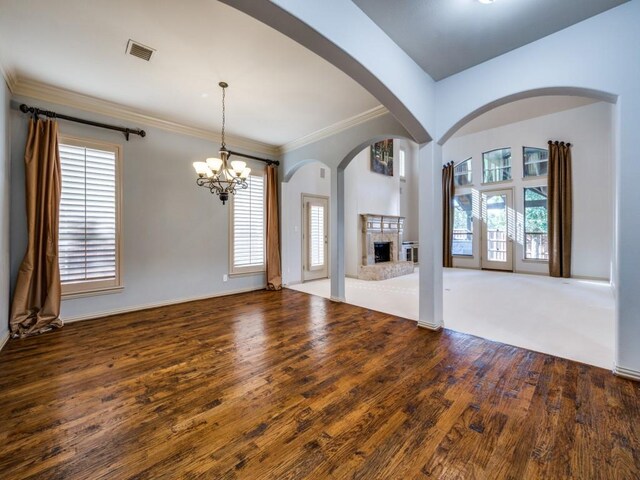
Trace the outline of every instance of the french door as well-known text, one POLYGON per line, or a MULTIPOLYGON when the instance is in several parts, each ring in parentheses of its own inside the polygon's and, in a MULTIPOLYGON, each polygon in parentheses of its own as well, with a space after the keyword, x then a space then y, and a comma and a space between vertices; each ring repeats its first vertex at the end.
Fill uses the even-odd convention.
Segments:
POLYGON ((302 251, 303 255, 302 263, 303 267, 303 281, 313 280, 328 277, 328 198, 309 195, 303 195, 302 199, 303 203, 303 247, 302 251))
POLYGON ((482 236, 481 249, 482 269, 513 271, 513 238, 515 234, 515 216, 513 206, 513 190, 482 191, 482 236))

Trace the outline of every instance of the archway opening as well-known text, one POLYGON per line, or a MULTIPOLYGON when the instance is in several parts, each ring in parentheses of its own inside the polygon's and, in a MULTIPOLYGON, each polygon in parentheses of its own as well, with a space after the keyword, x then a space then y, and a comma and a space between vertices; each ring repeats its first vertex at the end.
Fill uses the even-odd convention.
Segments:
POLYGON ((615 277, 616 249, 615 224, 615 96, 602 92, 567 88, 530 91, 498 100, 471 113, 455 124, 441 139, 443 163, 453 162, 455 183, 452 236, 453 268, 444 270, 444 317, 447 328, 607 368, 614 364, 615 306, 610 280, 615 277), (571 278, 553 278, 549 277, 548 184, 548 140, 570 142, 572 146, 572 205, 571 278))
MULTIPOLYGON (((338 166, 337 208, 341 233, 338 237, 343 246, 342 266, 343 270, 332 276, 332 282, 343 282, 344 296, 341 301, 418 321, 419 246, 418 241, 419 220, 418 205, 418 145, 405 137, 378 135, 356 146, 342 160, 338 166)), ((298 285, 292 288, 328 298, 332 297, 330 281, 322 280, 298 285)))

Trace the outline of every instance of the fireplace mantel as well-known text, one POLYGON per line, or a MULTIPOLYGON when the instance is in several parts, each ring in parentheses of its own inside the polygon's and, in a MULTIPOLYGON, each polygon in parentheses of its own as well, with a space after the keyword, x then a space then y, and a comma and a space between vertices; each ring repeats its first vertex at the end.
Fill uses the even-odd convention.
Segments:
POLYGON ((405 217, 366 213, 368 214, 361 214, 362 226, 362 266, 375 265, 375 251, 374 244, 377 242, 389 242, 391 245, 391 253, 390 257, 392 262, 397 262, 405 259, 399 257, 402 253, 401 247, 403 238, 403 228, 405 217))
POLYGON ((404 253, 402 249, 403 231, 405 217, 367 213, 361 214, 362 250, 362 262, 359 272, 359 278, 369 280, 381 280, 413 272, 413 262, 405 262, 404 253), (390 261, 376 263, 375 243, 390 243, 390 261))

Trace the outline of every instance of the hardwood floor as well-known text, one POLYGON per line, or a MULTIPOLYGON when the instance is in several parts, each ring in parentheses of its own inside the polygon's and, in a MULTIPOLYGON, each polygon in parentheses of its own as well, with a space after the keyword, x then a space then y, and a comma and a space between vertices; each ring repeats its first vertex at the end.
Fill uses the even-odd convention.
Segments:
POLYGON ((613 376, 608 371, 450 331, 436 332, 418 329, 413 322, 289 290, 278 292, 257 292, 166 307, 67 325, 60 331, 29 339, 10 341, 0 355, 0 479, 193 479, 197 478, 244 479, 354 478, 363 479, 640 479, 640 384, 613 376))

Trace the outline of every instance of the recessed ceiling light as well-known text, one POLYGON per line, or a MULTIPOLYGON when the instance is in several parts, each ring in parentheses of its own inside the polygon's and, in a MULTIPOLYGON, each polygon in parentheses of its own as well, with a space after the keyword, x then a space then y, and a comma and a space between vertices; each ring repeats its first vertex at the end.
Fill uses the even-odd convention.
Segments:
POLYGON ((206 98, 210 95, 207 93, 202 93, 201 96, 202 98, 206 98))
POLYGON ((495 0, 478 0, 480 3, 485 4, 490 4, 495 2, 495 0))

